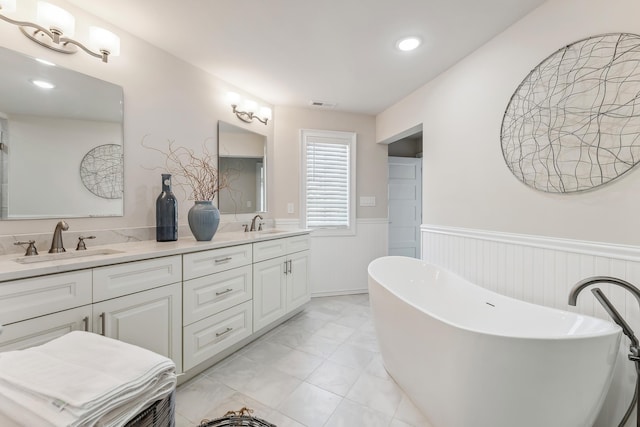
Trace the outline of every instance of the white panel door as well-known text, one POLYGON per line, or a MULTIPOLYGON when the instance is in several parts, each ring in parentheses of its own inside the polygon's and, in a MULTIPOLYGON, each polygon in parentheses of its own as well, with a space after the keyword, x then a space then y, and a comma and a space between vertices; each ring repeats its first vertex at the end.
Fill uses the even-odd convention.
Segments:
POLYGON ((175 363, 177 371, 182 372, 182 283, 174 284, 101 302, 93 305, 93 328, 95 332, 147 349, 172 359, 175 363))
POLYGON ((388 157, 388 163, 389 171, 388 192, 389 199, 388 203, 389 217, 389 255, 399 255, 420 258, 420 230, 422 207, 422 190, 421 186, 422 176, 422 159, 416 158, 388 157))
POLYGON ((285 272, 288 267, 285 256, 255 263, 253 267, 254 286, 253 307, 253 330, 255 332, 275 321, 286 314, 286 277, 285 272))
POLYGON ((287 312, 294 310, 310 300, 310 286, 308 278, 309 251, 303 251, 292 254, 287 257, 287 308, 287 312))

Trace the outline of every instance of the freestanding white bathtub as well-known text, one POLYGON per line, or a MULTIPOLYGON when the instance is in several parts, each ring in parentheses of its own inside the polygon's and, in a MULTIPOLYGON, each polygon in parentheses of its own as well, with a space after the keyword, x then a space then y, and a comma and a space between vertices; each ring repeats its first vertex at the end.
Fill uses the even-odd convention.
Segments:
POLYGON ((433 427, 591 427, 598 413, 610 385, 621 338, 621 329, 613 323, 591 317, 532 304, 500 295, 475 285, 452 273, 416 259, 401 257, 382 257, 371 262, 368 267, 371 308, 384 364, 388 372, 425 415, 433 427))

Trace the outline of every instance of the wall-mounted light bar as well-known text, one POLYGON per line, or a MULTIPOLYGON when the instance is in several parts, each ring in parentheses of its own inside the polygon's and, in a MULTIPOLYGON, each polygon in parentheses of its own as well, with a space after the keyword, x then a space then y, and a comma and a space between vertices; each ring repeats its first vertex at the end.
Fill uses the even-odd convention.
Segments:
POLYGON ((266 125, 272 118, 272 110, 268 107, 258 107, 258 105, 255 101, 247 99, 242 100, 239 94, 230 91, 227 95, 228 100, 231 105, 233 111, 239 119, 247 123, 251 123, 255 119, 266 125))
POLYGON ((90 27, 89 42, 90 48, 69 37, 74 36, 75 26, 75 18, 67 11, 59 7, 44 1, 38 1, 36 23, 14 20, 2 14, 16 11, 16 0, 0 0, 0 19, 4 21, 20 27, 20 29, 25 36, 43 46, 62 53, 72 54, 77 52, 79 48, 92 56, 99 58, 106 63, 110 56, 118 56, 120 52, 120 40, 118 36, 111 32, 95 26, 90 27))

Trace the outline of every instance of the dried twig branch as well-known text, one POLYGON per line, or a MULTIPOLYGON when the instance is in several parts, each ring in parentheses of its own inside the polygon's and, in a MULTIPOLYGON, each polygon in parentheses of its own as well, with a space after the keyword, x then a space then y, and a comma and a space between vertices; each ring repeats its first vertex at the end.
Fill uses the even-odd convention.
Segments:
POLYGON ((165 170, 173 176, 176 183, 181 186, 191 188, 191 194, 188 199, 197 200, 213 200, 218 192, 222 189, 228 187, 229 183, 227 177, 221 175, 217 167, 217 156, 210 153, 205 144, 203 144, 202 155, 198 156, 194 151, 188 148, 175 145, 175 141, 169 140, 167 151, 147 145, 143 137, 141 145, 146 148, 153 150, 162 154, 165 158, 165 163, 164 167, 156 167, 151 169, 161 169, 165 170))

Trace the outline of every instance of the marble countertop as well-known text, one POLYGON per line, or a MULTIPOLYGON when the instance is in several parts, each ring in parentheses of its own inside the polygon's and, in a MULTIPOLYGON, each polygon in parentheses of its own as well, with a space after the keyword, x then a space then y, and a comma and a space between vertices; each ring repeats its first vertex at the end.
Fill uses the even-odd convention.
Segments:
POLYGON ((158 242, 154 240, 111 244, 102 246, 94 246, 87 242, 88 250, 81 256, 75 258, 76 252, 73 248, 61 254, 49 254, 45 252, 29 258, 27 263, 18 262, 26 257, 14 254, 0 256, 0 282, 30 277, 96 267, 173 255, 178 255, 206 250, 226 247, 305 234, 310 230, 299 229, 291 230, 282 230, 269 229, 259 232, 218 232, 210 242, 198 242, 193 237, 183 238, 173 242, 158 242), (33 262, 38 257, 51 257, 56 259, 37 262, 33 262))

